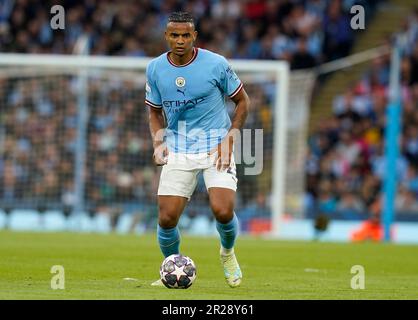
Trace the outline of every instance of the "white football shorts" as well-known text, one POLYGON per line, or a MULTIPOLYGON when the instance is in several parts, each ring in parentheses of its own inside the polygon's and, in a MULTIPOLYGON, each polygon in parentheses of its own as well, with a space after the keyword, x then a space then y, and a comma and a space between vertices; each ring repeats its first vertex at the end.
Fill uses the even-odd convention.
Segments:
POLYGON ((190 154, 175 153, 171 152, 168 155, 167 164, 163 166, 160 177, 158 195, 163 195, 180 196, 185 197, 189 200, 195 189, 198 181, 198 175, 202 170, 206 189, 214 187, 230 189, 236 191, 237 187, 236 166, 234 159, 234 155, 232 154, 230 167, 219 172, 216 167, 215 162, 217 155, 217 151, 211 154, 206 153, 190 154))

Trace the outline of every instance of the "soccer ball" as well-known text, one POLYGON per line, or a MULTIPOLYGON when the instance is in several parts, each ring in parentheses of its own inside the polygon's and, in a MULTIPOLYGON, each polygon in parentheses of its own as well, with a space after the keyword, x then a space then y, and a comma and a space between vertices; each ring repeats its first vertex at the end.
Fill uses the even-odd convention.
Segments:
POLYGON ((164 285, 168 288, 180 288, 184 289, 188 288, 192 285, 196 278, 196 266, 191 258, 180 254, 173 254, 164 259, 161 265, 160 270, 160 278, 164 285))

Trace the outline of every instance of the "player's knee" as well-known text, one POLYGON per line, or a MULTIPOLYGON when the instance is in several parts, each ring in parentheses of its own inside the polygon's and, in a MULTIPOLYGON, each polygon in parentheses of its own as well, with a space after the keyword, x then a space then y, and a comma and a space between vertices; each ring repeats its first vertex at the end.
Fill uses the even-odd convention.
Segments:
POLYGON ((212 209, 217 221, 221 223, 228 223, 233 217, 233 208, 232 206, 224 205, 212 205, 212 209))
POLYGON ((178 218, 176 214, 167 210, 162 210, 160 209, 158 222, 161 228, 172 228, 176 226, 178 221, 178 218))

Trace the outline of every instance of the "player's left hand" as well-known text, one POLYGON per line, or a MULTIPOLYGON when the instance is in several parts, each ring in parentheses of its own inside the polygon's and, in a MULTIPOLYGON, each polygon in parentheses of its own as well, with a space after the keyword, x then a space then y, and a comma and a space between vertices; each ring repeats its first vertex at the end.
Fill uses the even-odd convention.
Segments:
POLYGON ((222 171, 230 167, 233 148, 233 140, 232 136, 227 135, 224 140, 220 143, 218 144, 217 149, 217 156, 215 160, 215 164, 218 171, 222 171))

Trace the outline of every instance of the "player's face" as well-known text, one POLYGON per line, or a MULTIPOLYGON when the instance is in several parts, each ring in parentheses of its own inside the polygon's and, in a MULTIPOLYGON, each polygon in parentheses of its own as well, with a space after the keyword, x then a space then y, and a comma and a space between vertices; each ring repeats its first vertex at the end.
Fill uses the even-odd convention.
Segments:
POLYGON ((168 44, 173 53, 179 56, 183 56, 191 51, 197 36, 197 32, 194 29, 194 25, 191 23, 170 22, 167 26, 166 32, 165 33, 165 37, 168 44))

